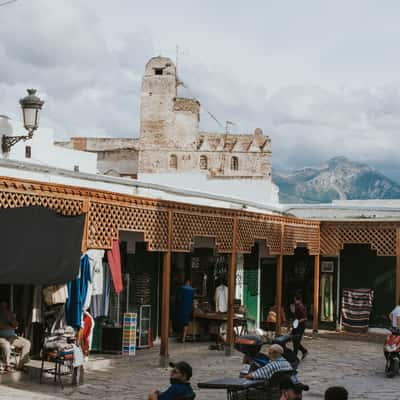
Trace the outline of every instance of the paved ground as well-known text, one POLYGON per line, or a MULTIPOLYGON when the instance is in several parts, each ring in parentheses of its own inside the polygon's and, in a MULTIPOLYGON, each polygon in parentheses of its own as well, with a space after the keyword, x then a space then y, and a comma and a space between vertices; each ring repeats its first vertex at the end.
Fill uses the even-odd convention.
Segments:
MULTIPOLYGON (((309 384, 312 390, 303 398, 308 399, 322 398, 322 394, 326 388, 332 385, 343 385, 350 391, 351 399, 380 399, 391 400, 400 399, 400 376, 391 380, 384 376, 384 360, 382 352, 382 346, 378 344, 352 341, 341 341, 329 339, 311 339, 304 342, 310 350, 310 355, 300 367, 300 377, 303 382, 309 384)), ((129 359, 118 359, 113 367, 86 374, 86 384, 78 388, 67 388, 63 391, 51 383, 40 385, 34 382, 25 382, 14 385, 0 386, 0 399, 26 400, 31 399, 63 399, 68 398, 73 400, 94 399, 109 399, 113 400, 134 399, 146 399, 149 391, 155 388, 165 388, 168 383, 169 370, 158 367, 157 349, 150 351, 141 351, 137 357, 129 359)), ((207 344, 172 345, 171 353, 174 360, 184 359, 190 362, 195 370, 194 383, 218 377, 237 375, 241 362, 241 357, 238 353, 227 359, 222 352, 209 351, 207 344)), ((225 399, 225 393, 221 391, 197 390, 196 400, 215 399, 225 399)))

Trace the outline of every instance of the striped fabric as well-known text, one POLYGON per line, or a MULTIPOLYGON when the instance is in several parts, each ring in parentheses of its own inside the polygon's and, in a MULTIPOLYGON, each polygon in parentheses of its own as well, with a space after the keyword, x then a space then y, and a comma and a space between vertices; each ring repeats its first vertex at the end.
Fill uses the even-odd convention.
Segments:
POLYGON ((289 372, 293 370, 293 369, 289 362, 283 357, 280 357, 273 361, 272 361, 263 367, 251 373, 253 379, 258 380, 269 380, 275 373, 280 372, 289 372))
POLYGON ((372 310, 374 292, 370 289, 343 289, 342 306, 342 324, 346 330, 362 332, 367 331, 369 324, 370 314, 372 310))

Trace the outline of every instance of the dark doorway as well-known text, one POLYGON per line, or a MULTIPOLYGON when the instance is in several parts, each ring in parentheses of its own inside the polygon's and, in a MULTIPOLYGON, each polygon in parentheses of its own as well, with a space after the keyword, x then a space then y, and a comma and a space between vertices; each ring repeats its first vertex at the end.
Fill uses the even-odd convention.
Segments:
POLYGON ((391 257, 377 256, 376 251, 370 249, 370 245, 358 244, 346 245, 341 253, 341 265, 340 294, 344 288, 355 289, 374 289, 374 294, 373 309, 370 321, 370 326, 382 327, 386 327, 388 324, 387 316, 394 307, 395 299, 395 287, 396 257, 391 257))

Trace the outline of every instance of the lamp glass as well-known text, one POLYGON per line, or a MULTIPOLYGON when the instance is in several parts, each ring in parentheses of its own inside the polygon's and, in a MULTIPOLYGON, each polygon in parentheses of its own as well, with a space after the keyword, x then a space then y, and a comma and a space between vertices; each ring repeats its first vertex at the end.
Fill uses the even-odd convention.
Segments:
POLYGON ((33 130, 37 128, 38 126, 39 113, 37 108, 33 108, 25 107, 27 108, 23 108, 24 127, 28 130, 33 130))

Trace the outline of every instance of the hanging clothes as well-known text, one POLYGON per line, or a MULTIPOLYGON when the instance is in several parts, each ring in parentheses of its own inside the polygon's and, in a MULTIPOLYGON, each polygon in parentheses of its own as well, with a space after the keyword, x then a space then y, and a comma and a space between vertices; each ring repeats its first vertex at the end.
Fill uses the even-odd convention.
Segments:
POLYGON ((89 313, 85 311, 84 313, 83 320, 83 351, 85 356, 88 356, 92 346, 93 332, 95 324, 95 323, 92 317, 89 313))
POLYGON ((90 265, 88 256, 84 255, 82 258, 81 256, 79 273, 78 277, 74 280, 68 283, 68 298, 66 304, 66 316, 67 324, 76 328, 82 328, 82 317, 83 309, 88 293, 88 284, 91 280, 90 271, 90 265))
POLYGON ((32 323, 41 323, 42 321, 42 290, 41 286, 36 286, 34 289, 33 297, 32 316, 32 323))
POLYGON ((103 294, 104 274, 103 263, 103 259, 105 252, 104 250, 94 249, 90 249, 85 253, 88 255, 91 268, 91 276, 92 292, 92 296, 99 295, 103 294))
POLYGON ((110 269, 114 287, 115 292, 118 294, 123 290, 122 274, 121 267, 121 260, 120 253, 119 244, 118 240, 114 240, 112 245, 112 249, 107 251, 107 257, 110 269))
POLYGON ((109 312, 109 305, 111 285, 111 276, 109 267, 107 263, 103 261, 103 290, 102 294, 92 296, 91 315, 95 318, 102 316, 108 316, 109 312))

